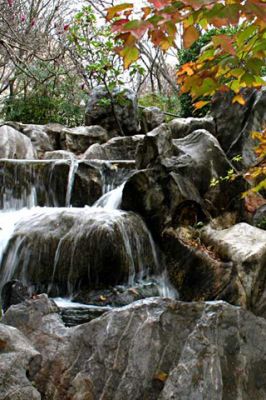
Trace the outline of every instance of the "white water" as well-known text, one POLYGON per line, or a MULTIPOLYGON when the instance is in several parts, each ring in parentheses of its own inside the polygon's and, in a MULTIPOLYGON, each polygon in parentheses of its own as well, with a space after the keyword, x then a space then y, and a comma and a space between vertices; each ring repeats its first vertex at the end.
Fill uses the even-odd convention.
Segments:
POLYGON ((122 199, 122 195, 125 183, 116 188, 106 193, 99 199, 95 202, 93 206, 98 208, 99 207, 110 210, 119 209, 122 199))
POLYGON ((68 184, 66 194, 66 199, 65 201, 66 207, 70 207, 71 205, 71 199, 74 182, 76 173, 79 165, 77 160, 73 157, 71 160, 70 169, 69 167, 68 184))
MULTIPOLYGON (((49 210, 52 212, 57 208, 36 208, 37 201, 36 190, 33 185, 29 194, 23 193, 20 199, 15 199, 12 195, 11 191, 6 191, 4 195, 4 209, 0 211, 0 266, 9 241, 13 234, 17 223, 22 219, 26 223, 27 219, 35 213, 40 215, 49 210)), ((149 279, 147 268, 143 263, 141 255, 141 250, 143 247, 142 238, 136 234, 132 236, 128 229, 125 219, 118 223, 122 238, 122 245, 131 261, 127 285, 133 286, 135 282, 149 279), (133 247, 136 249, 133 254, 133 247)), ((95 203, 93 207, 87 207, 83 208, 94 215, 98 214, 96 221, 102 220, 102 224, 109 224, 113 219, 118 217, 122 212, 118 211, 121 204, 124 184, 106 193, 95 203), (106 212, 109 213, 106 219, 106 212), (101 214, 101 209, 105 212, 101 214)), ((166 297, 177 297, 177 293, 171 286, 168 280, 166 271, 160 274, 162 269, 159 261, 155 244, 151 235, 143 221, 143 228, 149 239, 149 245, 152 250, 155 268, 154 272, 160 287, 160 295, 166 297)), ((2 274, 2 283, 12 279, 15 270, 19 259, 16 260, 17 256, 17 252, 23 245, 23 239, 17 242, 12 254, 8 254, 8 263, 9 269, 2 274)), ((71 160, 68 179, 68 184, 66 196, 66 206, 71 207, 71 196, 73 188, 75 176, 78 166, 78 160, 71 160)), ((60 253, 61 242, 65 238, 61 238, 55 255, 54 264, 54 275, 56 271, 60 253)), ((75 242, 71 247, 69 257, 74 258, 75 242)), ((22 271, 27 271, 27 260, 23 260, 22 271)), ((68 276, 70 276, 75 265, 73 258, 72 266, 68 276)), ((38 217, 34 221, 34 225, 39 223, 38 217)), ((79 234, 82 234, 82 223, 81 225, 79 234)), ((69 294, 73 291, 69 286, 69 294)), ((34 227, 29 225, 28 230, 34 227)), ((53 277, 51 277, 51 285, 53 281, 53 277)), ((75 303, 76 307, 81 306, 75 303)))

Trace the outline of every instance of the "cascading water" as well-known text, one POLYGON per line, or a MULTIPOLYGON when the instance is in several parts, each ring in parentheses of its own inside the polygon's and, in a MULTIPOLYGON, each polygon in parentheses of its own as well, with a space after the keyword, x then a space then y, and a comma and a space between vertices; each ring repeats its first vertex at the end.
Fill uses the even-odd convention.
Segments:
MULTIPOLYGON (((115 182, 112 175, 103 179, 105 188, 114 189, 105 194, 91 207, 79 208, 57 208, 57 195, 53 193, 55 169, 59 165, 67 168, 64 206, 70 207, 75 177, 79 164, 74 158, 69 166, 69 161, 55 161, 51 164, 46 162, 29 162, 24 165, 22 161, 12 160, 0 160, 0 180, 2 184, 0 195, 2 212, 0 210, 0 289, 9 279, 17 278, 37 291, 47 291, 54 296, 71 296, 87 287, 122 284, 129 287, 153 280, 156 284, 161 295, 176 295, 169 287, 166 276, 162 271, 154 242, 150 233, 141 218, 132 213, 127 213, 119 210, 121 202, 124 183, 117 187, 113 188, 115 182), (12 179, 5 179, 6 173, 5 168, 15 174, 14 187, 12 187, 12 179), (46 171, 48 185, 42 183, 40 171, 46 171), (42 198, 42 207, 37 206, 42 198), (45 204, 54 208, 43 207, 45 204), (22 178, 23 170, 26 177, 22 178)), ((116 182, 121 181, 123 175, 128 176, 130 171, 124 172, 119 170, 120 175, 116 182)))

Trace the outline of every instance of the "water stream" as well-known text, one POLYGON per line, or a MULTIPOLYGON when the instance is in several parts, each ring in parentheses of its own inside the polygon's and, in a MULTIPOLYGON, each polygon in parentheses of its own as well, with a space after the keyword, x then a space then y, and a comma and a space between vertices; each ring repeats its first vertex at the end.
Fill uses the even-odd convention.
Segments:
MULTIPOLYGON (((49 189, 49 194, 44 194, 48 205, 53 204, 53 208, 38 207, 37 191, 42 187, 41 176, 36 177, 36 167, 23 166, 23 162, 14 161, 16 165, 15 172, 16 176, 13 187, 11 182, 2 178, 0 221, 0 288, 8 281, 14 277, 19 278, 25 286, 30 284, 27 270, 32 269, 31 258, 34 251, 33 247, 28 247, 25 234, 45 227, 45 221, 55 217, 58 213, 68 220, 75 221, 73 226, 68 222, 66 231, 59 239, 55 250, 50 283, 47 290, 54 291, 59 272, 63 265, 69 265, 67 290, 68 298, 64 300, 69 306, 69 300, 77 288, 74 277, 79 256, 79 247, 84 235, 93 242, 94 238, 94 229, 101 224, 103 233, 108 235, 108 226, 116 231, 120 232, 120 247, 126 255, 128 266, 128 277, 124 283, 125 287, 131 287, 147 282, 152 279, 158 287, 158 291, 161 296, 176 297, 176 293, 169 283, 167 275, 162 266, 162 262, 159 258, 155 244, 151 235, 143 221, 139 218, 138 226, 145 238, 139 235, 135 227, 131 228, 126 219, 127 213, 119 210, 122 198, 124 183, 114 188, 114 175, 111 175, 111 181, 104 177, 104 190, 111 189, 100 198, 93 206, 79 209, 71 208, 71 197, 74 185, 75 175, 78 168, 78 161, 72 159, 69 168, 65 200, 65 208, 58 208, 55 194, 52 185, 49 189), (151 274, 144 256, 149 251, 152 255, 153 270, 151 274), (89 228, 84 229, 86 219, 94 218, 89 228), (26 178, 22 179, 25 189, 20 188, 23 168, 26 172, 26 178), (70 233, 75 227, 74 240, 70 240, 70 233), (65 259, 66 247, 68 245, 68 260, 65 259), (27 177, 31 177, 28 182, 27 177)), ((39 261, 41 265, 42 252, 48 251, 45 247, 49 241, 44 240, 45 243, 39 243, 39 261)), ((123 175, 128 176, 129 172, 122 171, 120 177, 116 178, 116 182, 122 181, 123 175)), ((88 267, 88 276, 90 276, 93 263, 89 260, 88 267)), ((53 175, 55 162, 49 172, 50 181, 53 175)), ((2 176, 5 176, 5 163, 2 163, 2 176)), ((9 159, 6 168, 10 166, 9 159)), ((97 247, 97 242, 91 244, 97 247)), ((96 251, 95 258, 99 257, 96 251)), ((104 235, 101 240, 106 240, 104 235)))

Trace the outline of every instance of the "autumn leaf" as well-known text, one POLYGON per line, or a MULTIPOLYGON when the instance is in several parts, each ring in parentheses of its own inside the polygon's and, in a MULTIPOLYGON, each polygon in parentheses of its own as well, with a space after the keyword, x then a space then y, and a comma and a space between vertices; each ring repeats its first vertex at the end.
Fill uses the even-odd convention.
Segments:
POLYGON ((235 96, 234 97, 232 102, 235 103, 237 102, 238 103, 241 105, 245 105, 246 103, 246 101, 242 95, 239 94, 235 96))
POLYGON ((125 4, 121 4, 108 8, 107 13, 106 19, 109 21, 111 20, 118 15, 118 13, 123 11, 133 9, 133 4, 131 3, 123 3, 125 4))
POLYGON ((199 37, 199 31, 192 25, 187 28, 184 29, 183 39, 184 45, 185 48, 189 48, 199 37))
POLYGON ((124 65, 125 69, 128 69, 130 65, 138 59, 139 55, 139 50, 135 47, 124 47, 119 53, 122 58, 123 56, 124 65))
POLYGON ((202 108, 206 105, 209 104, 209 101, 199 101, 195 103, 194 102, 194 106, 196 109, 200 109, 202 108))
POLYGON ((162 371, 160 371, 155 374, 153 379, 156 380, 157 380, 164 383, 167 379, 168 378, 168 374, 162 371))

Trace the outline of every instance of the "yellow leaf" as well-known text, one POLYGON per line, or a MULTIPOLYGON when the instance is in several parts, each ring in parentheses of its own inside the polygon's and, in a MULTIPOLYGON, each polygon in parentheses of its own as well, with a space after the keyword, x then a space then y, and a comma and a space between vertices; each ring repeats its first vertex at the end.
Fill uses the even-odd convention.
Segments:
POLYGON ((100 298, 101 302, 102 301, 108 300, 107 299, 105 296, 101 295, 100 298))
POLYGON ((233 99, 233 103, 234 103, 238 102, 240 105, 244 105, 246 104, 246 100, 244 99, 242 95, 236 95, 233 99))
POLYGON ((167 380, 168 376, 168 374, 164 373, 166 372, 160 371, 154 375, 154 379, 159 381, 161 382, 165 382, 167 380))

